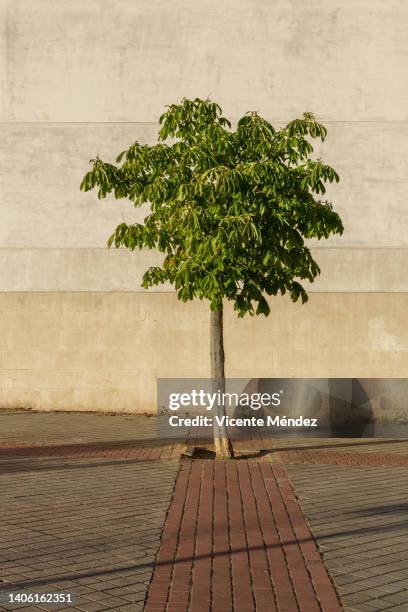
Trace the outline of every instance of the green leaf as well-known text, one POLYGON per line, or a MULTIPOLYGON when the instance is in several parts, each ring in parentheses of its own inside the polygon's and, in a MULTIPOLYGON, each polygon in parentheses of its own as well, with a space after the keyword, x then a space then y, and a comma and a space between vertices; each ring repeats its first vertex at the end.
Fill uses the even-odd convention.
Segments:
POLYGON ((150 145, 134 143, 116 156, 116 166, 103 161, 98 157, 90 161, 91 167, 79 184, 82 191, 96 190, 100 200, 111 194, 116 198, 128 198, 133 207, 145 205, 147 211, 142 222, 133 224, 120 223, 108 240, 108 246, 123 247, 131 250, 149 248, 163 253, 162 266, 148 269, 143 276, 142 286, 146 288, 166 282, 175 286, 179 300, 206 299, 212 308, 219 308, 223 298, 232 301, 238 316, 269 314, 270 308, 265 296, 289 293, 291 300, 306 302, 307 294, 299 281, 306 279, 311 282, 321 272, 304 241, 312 239, 325 239, 334 234, 343 234, 343 223, 331 204, 320 199, 327 183, 337 183, 340 177, 333 168, 309 157, 314 150, 309 141, 313 138, 325 139, 327 131, 310 112, 277 130, 257 112, 250 111, 240 118, 235 132, 219 105, 210 100, 183 98, 179 103, 168 105, 161 116, 158 143, 150 145), (170 144, 163 143, 168 138, 174 139, 170 144))

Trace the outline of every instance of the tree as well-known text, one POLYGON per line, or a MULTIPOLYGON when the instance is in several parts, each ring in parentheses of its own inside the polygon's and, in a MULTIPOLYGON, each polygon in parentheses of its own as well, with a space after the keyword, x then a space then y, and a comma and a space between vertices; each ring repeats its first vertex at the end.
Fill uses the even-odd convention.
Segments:
MULTIPOLYGON (((328 238, 332 234, 344 232, 342 222, 330 203, 319 198, 325 193, 325 182, 340 181, 335 170, 321 161, 310 158, 313 148, 307 137, 325 139, 327 131, 309 112, 278 130, 256 112, 245 113, 233 131, 219 105, 209 100, 183 98, 180 104, 171 104, 160 118, 159 142, 153 145, 135 143, 117 156, 115 166, 96 157, 91 162, 92 168, 83 178, 81 185, 83 192, 97 187, 100 200, 112 192, 116 198, 127 198, 137 207, 149 202, 149 212, 142 223, 120 223, 108 241, 108 246, 156 249, 164 254, 161 266, 149 268, 144 274, 142 286, 146 288, 169 281, 176 289, 178 298, 184 302, 196 298, 209 300, 211 312, 211 372, 215 390, 224 391, 223 300, 231 300, 238 315, 269 315, 270 309, 266 296, 288 293, 292 301, 308 301, 307 292, 298 280, 314 281, 320 270, 304 240, 328 238)), ((213 433, 217 457, 232 457, 232 448, 225 427, 217 427, 213 433)), ((219 415, 225 414, 225 408, 220 406, 219 415)))

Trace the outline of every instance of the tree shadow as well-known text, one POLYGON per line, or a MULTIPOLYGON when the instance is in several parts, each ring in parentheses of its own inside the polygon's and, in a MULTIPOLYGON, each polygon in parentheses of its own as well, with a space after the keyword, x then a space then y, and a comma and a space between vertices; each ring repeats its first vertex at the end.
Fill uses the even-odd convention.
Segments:
MULTIPOLYGON (((216 558, 258 551, 265 551, 282 547, 316 541, 314 536, 299 538, 285 538, 273 544, 227 549, 221 551, 204 553, 199 555, 191 555, 175 558, 169 552, 169 558, 161 561, 145 563, 128 564, 109 570, 104 569, 90 572, 69 573, 25 580, 20 580, 0 585, 0 592, 18 588, 28 588, 34 586, 57 584, 64 581, 99 576, 111 576, 122 572, 152 570, 158 567, 165 567, 171 565, 176 565, 208 558, 216 558)), ((408 521, 391 524, 367 527, 361 527, 354 529, 339 530, 326 535, 319 534, 318 540, 326 541, 344 536, 357 537, 361 535, 396 532, 407 529, 408 521)))
POLYGON ((123 440, 107 440, 88 442, 75 442, 64 444, 21 444, 11 441, 7 447, 7 441, 1 443, 4 445, 0 447, 0 456, 66 456, 70 453, 75 454, 99 451, 108 451, 134 449, 147 447, 152 448, 158 448, 182 443, 181 440, 186 441, 185 437, 182 438, 173 436, 164 438, 153 437, 145 438, 135 438, 123 440))
POLYGON ((38 472, 48 472, 68 470, 68 471, 95 468, 105 468, 107 467, 137 465, 154 462, 165 462, 178 461, 178 457, 172 458, 134 458, 111 460, 101 457, 96 457, 91 460, 85 457, 55 457, 36 460, 39 458, 31 457, 23 460, 24 464, 17 461, 0 460, 0 474, 38 472), (59 463, 50 463, 55 461, 59 463))

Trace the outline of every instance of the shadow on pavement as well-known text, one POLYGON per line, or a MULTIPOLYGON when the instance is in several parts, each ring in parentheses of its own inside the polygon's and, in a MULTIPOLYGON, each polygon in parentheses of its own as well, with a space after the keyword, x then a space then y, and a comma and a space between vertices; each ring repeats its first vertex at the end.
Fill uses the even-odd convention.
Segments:
POLYGON ((0 474, 17 472, 52 471, 60 471, 65 469, 72 470, 76 470, 87 469, 97 467, 104 467, 141 464, 153 461, 178 461, 178 458, 170 459, 161 459, 156 458, 152 459, 146 458, 142 459, 138 458, 124 458, 116 460, 106 460, 102 457, 95 457, 93 460, 86 463, 76 463, 85 457, 69 458, 72 462, 63 461, 66 457, 55 457, 49 461, 59 461, 55 465, 45 460, 37 460, 36 457, 31 460, 27 459, 17 459, 14 461, 0 460, 0 474))
MULTIPOLYGON (((108 570, 104 569, 99 571, 89 572, 70 573, 57 576, 47 576, 41 579, 21 580, 4 584, 0 586, 0 591, 8 591, 12 588, 26 588, 34 586, 58 584, 60 582, 68 580, 75 580, 97 576, 109 576, 121 573, 127 571, 136 571, 150 570, 156 567, 165 566, 176 564, 181 564, 202 559, 229 556, 259 550, 267 550, 275 548, 280 548, 284 545, 291 545, 311 541, 316 541, 311 537, 305 538, 289 539, 270 545, 265 545, 237 548, 210 553, 192 556, 181 557, 164 561, 127 565, 108 570)), ((342 536, 349 536, 364 535, 370 533, 380 533, 397 531, 401 528, 406 528, 408 521, 404 521, 392 525, 384 526, 365 527, 356 529, 338 531, 329 535, 319 534, 319 540, 328 540, 342 536)))

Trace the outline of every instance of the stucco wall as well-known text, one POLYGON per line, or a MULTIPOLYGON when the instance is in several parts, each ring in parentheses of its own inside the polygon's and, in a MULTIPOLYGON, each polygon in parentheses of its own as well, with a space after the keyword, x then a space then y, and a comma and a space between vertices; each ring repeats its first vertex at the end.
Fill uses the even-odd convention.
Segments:
POLYGON ((338 170, 342 180, 327 193, 344 220, 345 235, 313 246, 323 274, 310 288, 312 298, 306 306, 292 305, 287 298, 274 299, 270 318, 239 321, 228 314, 226 333, 229 376, 405 376, 407 371, 408 209, 407 201, 408 85, 405 77, 408 58, 408 3, 404 0, 309 0, 203 0, 197 1, 93 0, 0 0, 0 196, 1 406, 21 405, 39 408, 149 410, 153 407, 155 376, 208 375, 208 313, 204 304, 178 304, 167 286, 146 294, 139 286, 142 271, 155 260, 155 254, 106 250, 106 239, 120 221, 139 219, 142 213, 123 201, 98 201, 95 193, 79 193, 79 182, 96 153, 108 161, 135 140, 154 143, 158 130, 157 119, 166 105, 184 97, 209 96, 220 103, 226 115, 235 121, 248 110, 258 110, 277 127, 309 110, 328 127, 327 141, 315 151, 338 170))

